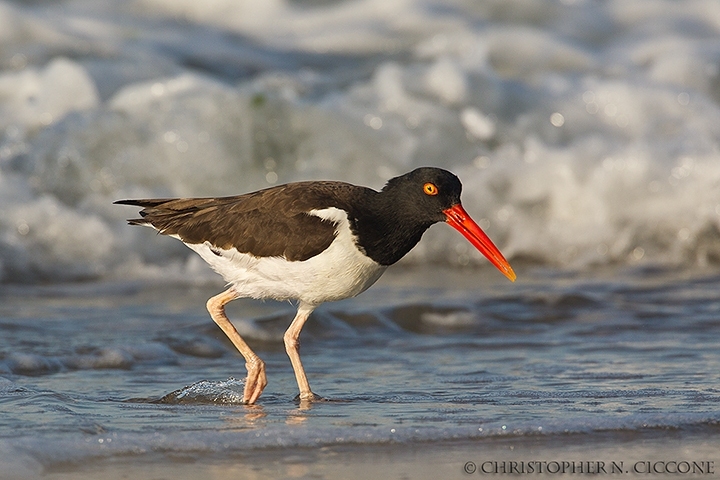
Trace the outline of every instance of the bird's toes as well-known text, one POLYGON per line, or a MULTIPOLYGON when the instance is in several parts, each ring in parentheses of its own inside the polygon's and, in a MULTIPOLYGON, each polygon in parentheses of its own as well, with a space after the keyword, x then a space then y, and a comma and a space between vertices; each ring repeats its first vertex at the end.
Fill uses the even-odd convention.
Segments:
POLYGON ((298 403, 309 402, 320 402, 327 401, 327 399, 316 394, 312 392, 307 393, 299 394, 294 398, 294 402, 298 403))
POLYGON ((267 385, 267 380, 265 370, 265 365, 263 361, 259 359, 255 362, 246 364, 248 374, 245 385, 243 397, 244 404, 254 404, 260 396, 262 392, 267 385))

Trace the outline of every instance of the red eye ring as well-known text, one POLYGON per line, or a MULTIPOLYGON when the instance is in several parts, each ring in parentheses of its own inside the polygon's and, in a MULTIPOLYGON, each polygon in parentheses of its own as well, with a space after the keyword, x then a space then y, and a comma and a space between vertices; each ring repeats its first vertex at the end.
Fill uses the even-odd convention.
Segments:
POLYGON ((438 194, 438 189, 436 185, 432 183, 429 182, 424 184, 423 189, 424 193, 428 195, 433 196, 438 194))

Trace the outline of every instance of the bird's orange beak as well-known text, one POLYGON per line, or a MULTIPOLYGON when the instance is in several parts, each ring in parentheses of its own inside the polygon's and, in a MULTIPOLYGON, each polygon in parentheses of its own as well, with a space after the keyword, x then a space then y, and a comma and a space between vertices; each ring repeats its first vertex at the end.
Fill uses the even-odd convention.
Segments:
POLYGON ((447 218, 446 222, 461 233, 472 244, 497 268, 511 281, 516 281, 516 275, 508 262, 499 250, 477 224, 472 219, 463 208, 461 204, 457 204, 443 211, 447 218))

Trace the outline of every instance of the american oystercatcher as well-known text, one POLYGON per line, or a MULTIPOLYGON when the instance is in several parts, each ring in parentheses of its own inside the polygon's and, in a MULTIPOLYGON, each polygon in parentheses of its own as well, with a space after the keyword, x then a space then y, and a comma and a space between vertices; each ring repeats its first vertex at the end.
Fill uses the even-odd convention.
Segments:
POLYGON ((299 356, 299 335, 311 312, 321 303, 356 296, 372 285, 388 267, 398 261, 416 245, 425 231, 433 224, 444 221, 459 231, 511 281, 516 279, 515 273, 499 250, 465 211, 460 203, 461 181, 453 174, 443 169, 423 167, 389 180, 381 191, 336 181, 307 181, 277 186, 242 195, 218 198, 195 198, 122 200, 114 203, 142 207, 141 218, 128 220, 129 224, 149 226, 161 233, 177 238, 201 256, 230 285, 227 290, 207 300, 207 308, 212 318, 229 338, 245 359, 247 372, 243 401, 248 404, 255 403, 267 384, 265 365, 241 337, 225 314, 224 304, 241 297, 298 301, 297 314, 284 335, 284 344, 294 370, 302 401, 320 399, 311 390, 299 356))

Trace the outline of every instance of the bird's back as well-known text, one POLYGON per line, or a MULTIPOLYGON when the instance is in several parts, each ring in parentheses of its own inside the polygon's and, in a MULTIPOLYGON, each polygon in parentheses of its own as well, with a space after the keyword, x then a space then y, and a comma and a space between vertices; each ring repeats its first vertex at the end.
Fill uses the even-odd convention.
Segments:
POLYGON ((340 182, 299 182, 232 197, 125 200, 116 203, 142 207, 140 218, 128 220, 130 224, 150 226, 161 233, 178 238, 195 251, 242 296, 283 300, 297 299, 311 305, 357 295, 373 284, 386 268, 365 255, 357 244, 348 215, 350 197, 357 199, 375 191, 340 182))
POLYGON ((342 204, 344 198, 352 192, 363 188, 340 182, 298 182, 270 188, 247 194, 227 197, 123 200, 115 203, 142 207, 139 218, 127 221, 132 225, 144 225, 154 228, 163 234, 177 237, 187 245, 208 243, 215 248, 226 250, 232 249, 258 257, 282 257, 290 261, 304 261, 324 251, 335 238, 335 224, 308 213, 312 210, 342 204))

